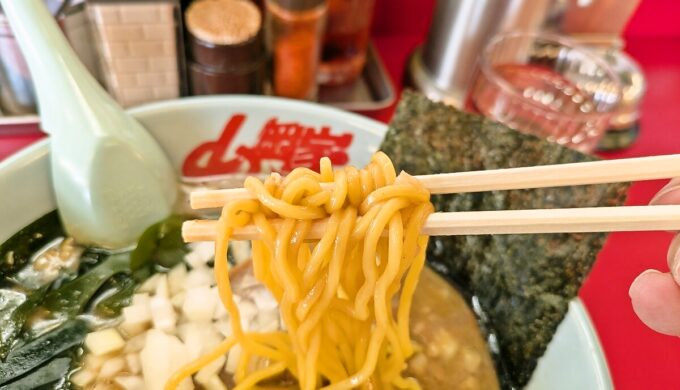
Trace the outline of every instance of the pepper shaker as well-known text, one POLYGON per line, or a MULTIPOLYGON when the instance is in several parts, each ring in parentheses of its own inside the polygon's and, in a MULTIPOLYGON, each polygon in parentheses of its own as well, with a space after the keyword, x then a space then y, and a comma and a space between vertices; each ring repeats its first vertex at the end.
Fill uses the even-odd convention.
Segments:
POLYGON ((263 40, 261 15, 257 6, 247 0, 199 0, 190 5, 184 15, 188 32, 190 55, 189 69, 191 93, 195 95, 229 93, 262 94, 264 90, 266 71, 266 53, 263 40))

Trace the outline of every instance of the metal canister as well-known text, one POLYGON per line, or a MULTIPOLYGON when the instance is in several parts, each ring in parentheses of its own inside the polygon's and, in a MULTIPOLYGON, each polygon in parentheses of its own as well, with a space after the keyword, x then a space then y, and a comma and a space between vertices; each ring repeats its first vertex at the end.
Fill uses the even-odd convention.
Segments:
POLYGON ((463 108, 466 97, 475 77, 479 55, 491 37, 500 32, 517 31, 537 31, 544 22, 551 4, 551 0, 437 0, 433 20, 426 42, 413 53, 408 66, 408 77, 410 85, 425 93, 430 99, 442 101, 463 108))

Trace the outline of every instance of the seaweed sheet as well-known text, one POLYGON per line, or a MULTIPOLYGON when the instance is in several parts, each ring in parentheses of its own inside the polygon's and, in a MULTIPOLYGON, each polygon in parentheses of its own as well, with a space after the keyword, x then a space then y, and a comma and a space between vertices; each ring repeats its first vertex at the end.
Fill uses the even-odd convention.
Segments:
MULTIPOLYGON (((497 341, 490 343, 495 353, 504 388, 523 387, 529 380, 537 364, 567 311, 569 301, 576 296, 606 238, 605 234, 542 234, 538 235, 517 235, 433 237, 428 250, 428 260, 433 267, 453 280, 471 297, 478 301, 483 311, 480 320, 483 329, 497 341)), ((461 112, 451 107, 432 102, 419 94, 404 92, 381 148, 391 157, 397 168, 415 175, 589 161, 595 158, 532 136, 523 134, 480 116, 461 112)), ((627 184, 612 184, 529 190, 500 191, 439 196, 432 197, 437 211, 455 211, 615 206, 624 203, 627 184)))

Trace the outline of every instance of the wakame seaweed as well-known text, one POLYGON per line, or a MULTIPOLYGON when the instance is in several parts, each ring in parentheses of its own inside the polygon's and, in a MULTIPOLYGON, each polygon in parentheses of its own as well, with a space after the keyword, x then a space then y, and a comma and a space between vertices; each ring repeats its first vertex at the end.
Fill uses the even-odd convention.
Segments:
POLYGON ((132 302, 132 297, 136 289, 137 285, 136 281, 129 275, 120 273, 111 278, 102 288, 112 293, 107 293, 106 297, 97 302, 94 310, 95 314, 105 317, 111 318, 120 315, 123 308, 129 306, 132 302))
POLYGON ((0 362, 0 386, 17 379, 50 361, 60 354, 82 343, 87 333, 87 326, 82 320, 72 320, 64 324, 58 328, 50 331, 43 335, 11 351, 5 361, 0 362))
POLYGON ((95 248, 85 248, 80 256, 77 272, 65 271, 54 280, 37 289, 29 288, 15 278, 17 273, 30 264, 35 255, 56 239, 65 236, 56 211, 44 216, 14 235, 0 247, 0 389, 46 389, 53 390, 70 388, 67 373, 79 364, 78 351, 89 328, 79 317, 82 313, 88 313, 109 318, 119 315, 123 307, 128 306, 136 287, 155 272, 164 272, 179 262, 188 251, 181 238, 181 224, 184 217, 172 216, 148 228, 138 242, 137 249, 131 252, 112 253, 95 248), (38 327, 25 325, 37 318, 38 327), (134 257, 136 269, 131 268, 131 257, 134 257), (48 324, 49 331, 39 324, 48 324))
MULTIPOLYGON (((431 237, 427 260, 437 270, 456 281, 466 293, 478 299, 487 320, 481 326, 494 334, 498 342, 497 358, 505 374, 500 376, 504 387, 523 387, 529 380, 537 364, 567 311, 569 301, 575 297, 605 240, 605 234, 538 234, 534 235, 509 235, 445 237, 431 237)), ((464 113, 444 104, 435 103, 418 94, 405 92, 381 147, 391 158, 397 168, 413 175, 481 170, 590 161, 595 158, 530 135, 523 134, 478 115, 464 113)), ((626 184, 611 184, 527 190, 499 191, 439 196, 432 196, 436 211, 466 211, 616 206, 625 202, 626 184)))
POLYGON ((69 318, 81 313, 106 281, 116 274, 126 272, 130 272, 129 263, 129 254, 125 253, 121 253, 112 255, 91 270, 51 291, 47 294, 43 302, 43 306, 56 316, 60 315, 69 318))
POLYGON ((71 368, 72 360, 70 357, 60 357, 50 361, 43 366, 38 368, 32 372, 12 382, 0 386, 0 390, 34 390, 44 386, 52 384, 56 382, 64 380, 71 368))
POLYGON ((28 292, 23 292, 15 290, 7 289, 0 290, 0 360, 4 360, 20 334, 29 315, 41 302, 46 293, 47 287, 43 287, 36 290, 28 292))
POLYGON ((65 234, 56 211, 47 214, 15 234, 6 241, 0 245, 0 278, 13 274, 27 264, 35 253, 49 243, 54 240, 61 237, 65 234))
POLYGON ((181 233, 182 224, 186 218, 178 215, 173 215, 151 226, 144 231, 138 241, 137 247, 130 253, 130 265, 132 270, 136 272, 148 266, 160 266, 168 269, 179 263, 188 251, 187 247, 182 238, 181 233))

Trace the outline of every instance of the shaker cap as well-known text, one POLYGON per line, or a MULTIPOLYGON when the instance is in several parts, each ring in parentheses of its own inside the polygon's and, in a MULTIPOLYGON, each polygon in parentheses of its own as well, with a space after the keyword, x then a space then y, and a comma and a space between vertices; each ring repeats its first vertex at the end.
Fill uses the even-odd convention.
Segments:
POLYGON ((193 36, 203 41, 217 45, 234 45, 246 42, 256 36, 260 30, 262 22, 259 9, 251 2, 247 0, 200 0, 192 3, 185 13, 186 27, 193 36))
POLYGON ((302 11, 311 9, 323 4, 327 1, 325 0, 268 0, 275 3, 281 7, 288 10, 297 11, 302 11))

